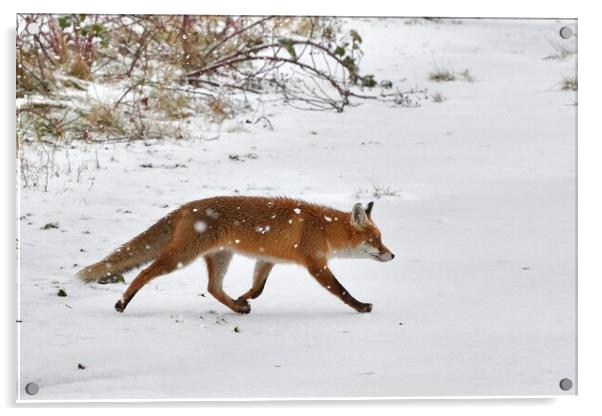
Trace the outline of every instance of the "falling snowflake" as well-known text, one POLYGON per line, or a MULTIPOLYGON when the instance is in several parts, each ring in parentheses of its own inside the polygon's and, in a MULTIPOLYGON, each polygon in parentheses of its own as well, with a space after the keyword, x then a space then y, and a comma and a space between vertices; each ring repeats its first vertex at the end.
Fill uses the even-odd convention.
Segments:
POLYGON ((206 223, 202 221, 198 221, 194 223, 194 227, 195 231, 199 233, 204 233, 202 232, 206 231, 207 227, 206 223))
POLYGON ((218 218, 220 214, 212 209, 211 208, 207 208, 205 211, 206 215, 214 219, 218 218))
POLYGON ((324 216, 324 219, 328 222, 332 222, 332 218, 327 216, 324 216))
POLYGON ((255 229, 256 232, 259 233, 264 234, 268 232, 269 232, 270 228, 269 224, 268 226, 263 227, 261 226, 257 226, 255 229))
POLYGON ((300 214, 301 212, 302 211, 298 208, 294 208, 293 210, 296 214, 300 214))

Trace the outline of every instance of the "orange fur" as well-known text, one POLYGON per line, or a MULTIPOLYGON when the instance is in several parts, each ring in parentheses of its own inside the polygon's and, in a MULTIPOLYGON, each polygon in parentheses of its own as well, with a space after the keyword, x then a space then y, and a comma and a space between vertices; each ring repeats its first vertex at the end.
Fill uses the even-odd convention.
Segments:
POLYGON ((303 266, 327 289, 353 308, 361 312, 370 312, 372 305, 360 302, 353 298, 336 279, 327 266, 328 258, 335 256, 366 257, 384 261, 391 260, 394 256, 381 242, 379 231, 370 219, 371 203, 366 211, 357 203, 351 213, 288 198, 277 198, 232 196, 210 198, 187 203, 99 262, 80 271, 78 275, 86 282, 96 281, 106 275, 118 274, 149 261, 155 260, 135 278, 115 306, 116 310, 122 312, 138 290, 155 277, 165 274, 185 265, 201 255, 205 258, 209 276, 209 292, 217 299, 236 312, 249 313, 250 307, 247 300, 260 296, 268 275, 275 262, 292 262, 303 266), (231 299, 223 290, 222 283, 232 252, 258 258, 251 289, 236 300, 231 299))

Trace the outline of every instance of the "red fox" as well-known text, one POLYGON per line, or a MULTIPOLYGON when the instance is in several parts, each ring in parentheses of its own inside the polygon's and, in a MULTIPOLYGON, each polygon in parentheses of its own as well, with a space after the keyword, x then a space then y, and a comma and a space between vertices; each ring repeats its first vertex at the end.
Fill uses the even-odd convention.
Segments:
POLYGON ((203 256, 208 270, 208 291, 219 301, 237 313, 246 314, 251 310, 248 300, 257 298, 263 291, 269 274, 275 263, 290 262, 302 265, 324 287, 358 312, 371 312, 372 304, 358 301, 341 285, 327 266, 328 259, 334 257, 348 257, 369 258, 382 262, 391 261, 395 256, 381 241, 381 234, 371 219, 372 201, 365 208, 357 202, 349 213, 319 205, 282 197, 273 198, 240 196, 224 196, 199 200, 188 203, 164 217, 151 227, 117 249, 102 260, 79 271, 78 276, 85 282, 97 282, 120 274, 151 261, 150 265, 138 274, 115 305, 115 311, 123 312, 137 292, 151 280, 185 266, 199 256, 203 256), (222 283, 233 253, 250 256, 257 259, 251 288, 235 300, 223 291, 222 283))

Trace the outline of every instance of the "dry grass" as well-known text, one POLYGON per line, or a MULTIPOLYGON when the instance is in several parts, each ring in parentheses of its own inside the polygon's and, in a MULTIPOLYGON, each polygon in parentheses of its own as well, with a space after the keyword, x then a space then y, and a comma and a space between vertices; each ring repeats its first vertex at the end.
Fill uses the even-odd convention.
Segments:
POLYGON ((354 198, 359 199, 371 197, 370 198, 380 199, 384 197, 396 197, 400 196, 400 192, 390 187, 377 184, 371 184, 372 189, 361 188, 356 191, 353 195, 354 198))
POLYGON ((110 131, 123 133, 125 131, 121 117, 115 109, 111 105, 104 103, 95 103, 90 106, 90 110, 85 115, 85 119, 91 126, 91 130, 96 131, 110 131))
POLYGON ((443 69, 439 68, 429 73, 429 79, 433 81, 440 82, 448 82, 457 80, 456 74, 452 71, 445 69, 443 69))
POLYGON ((572 41, 563 40, 562 42, 550 42, 551 45, 555 52, 547 56, 543 59, 550 60, 548 59, 557 60, 563 60, 572 57, 576 54, 576 42, 572 41))
POLYGON ((191 105, 192 105, 190 97, 184 94, 161 87, 154 91, 153 91, 148 101, 148 108, 161 113, 168 119, 176 120, 188 118, 192 115, 191 105))
POLYGON ((561 90, 568 91, 577 91, 578 89, 578 82, 576 77, 572 76, 567 76, 566 78, 565 76, 561 82, 561 90))
POLYGON ((80 55, 76 55, 71 62, 68 72, 69 75, 83 80, 91 80, 91 74, 90 67, 88 64, 80 55))
POLYGON ((431 95, 431 97, 432 101, 436 103, 441 103, 445 101, 446 99, 446 98, 442 93, 438 92, 437 92, 431 95))
POLYGON ((447 82, 458 81, 473 82, 474 78, 468 69, 458 73, 453 70, 448 69, 444 68, 437 68, 429 73, 429 80, 437 82, 447 82))
POLYGON ((474 78, 468 69, 466 69, 460 73, 459 78, 463 81, 470 82, 474 82, 474 78))

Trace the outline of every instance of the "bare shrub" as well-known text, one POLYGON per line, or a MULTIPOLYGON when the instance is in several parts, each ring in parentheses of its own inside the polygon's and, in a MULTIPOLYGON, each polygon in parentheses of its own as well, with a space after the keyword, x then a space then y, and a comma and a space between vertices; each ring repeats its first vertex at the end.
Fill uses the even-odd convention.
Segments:
POLYGON ((326 17, 232 16, 86 15, 19 14, 17 20, 17 84, 18 110, 23 126, 20 136, 48 140, 60 138, 59 143, 72 140, 133 140, 154 137, 172 126, 169 121, 185 119, 199 113, 207 114, 210 122, 220 123, 254 107, 264 96, 304 110, 333 110, 341 113, 353 100, 371 99, 406 105, 415 101, 407 97, 420 95, 421 90, 399 91, 389 82, 379 82, 374 74, 363 74, 360 69, 363 55, 361 34, 354 30, 343 30, 340 20, 326 17), (99 85, 120 93, 101 107, 90 108, 89 91, 99 85), (50 101, 63 107, 39 107, 50 101), (153 111, 164 117, 153 117, 153 111), (77 120, 84 113, 84 120, 77 120))

